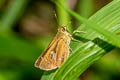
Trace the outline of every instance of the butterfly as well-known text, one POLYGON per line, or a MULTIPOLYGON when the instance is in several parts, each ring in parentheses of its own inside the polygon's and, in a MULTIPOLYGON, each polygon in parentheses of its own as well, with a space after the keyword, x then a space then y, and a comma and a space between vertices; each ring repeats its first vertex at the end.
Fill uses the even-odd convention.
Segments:
POLYGON ((70 52, 70 48, 69 44, 70 46, 71 37, 72 35, 71 34, 67 32, 66 27, 63 26, 59 28, 57 33, 55 37, 53 39, 48 46, 38 58, 35 63, 35 67, 39 68, 43 70, 48 70, 46 71, 51 70, 52 70, 57 68, 61 66, 62 63, 66 61, 66 60, 69 56, 70 52))

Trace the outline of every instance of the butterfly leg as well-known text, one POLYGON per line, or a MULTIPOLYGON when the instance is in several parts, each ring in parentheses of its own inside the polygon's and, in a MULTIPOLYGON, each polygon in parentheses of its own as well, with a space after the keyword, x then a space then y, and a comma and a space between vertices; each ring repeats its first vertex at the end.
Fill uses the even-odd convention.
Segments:
POLYGON ((71 49, 69 45, 69 51, 72 52, 73 52, 72 47, 71 49))
POLYGON ((75 30, 75 32, 74 30, 72 34, 79 33, 88 33, 85 31, 81 31, 75 30))
MULTIPOLYGON (((80 31, 76 30, 74 31, 73 31, 72 35, 76 33, 88 33, 85 31, 80 31)), ((78 42, 79 42, 81 41, 74 38, 71 36, 71 40, 78 42)))
POLYGON ((70 36, 71 40, 78 42, 82 42, 81 41, 76 39, 71 36, 71 38, 70 36))

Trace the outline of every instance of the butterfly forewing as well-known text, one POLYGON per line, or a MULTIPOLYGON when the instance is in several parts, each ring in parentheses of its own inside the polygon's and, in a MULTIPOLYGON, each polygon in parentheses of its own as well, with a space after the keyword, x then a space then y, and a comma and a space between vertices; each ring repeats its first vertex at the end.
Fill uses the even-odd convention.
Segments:
POLYGON ((70 35, 69 37, 70 34, 65 30, 63 31, 61 27, 60 29, 59 29, 57 34, 45 50, 40 57, 36 60, 35 65, 35 67, 37 67, 44 70, 51 70, 61 66, 62 63, 68 58, 70 51, 69 45, 70 43, 70 35))

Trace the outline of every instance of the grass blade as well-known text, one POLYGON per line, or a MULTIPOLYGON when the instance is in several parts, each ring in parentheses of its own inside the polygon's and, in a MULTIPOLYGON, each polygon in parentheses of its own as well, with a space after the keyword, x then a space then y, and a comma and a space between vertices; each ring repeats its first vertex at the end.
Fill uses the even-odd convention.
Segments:
MULTIPOLYGON (((71 47, 73 51, 72 55, 69 58, 53 75, 47 80, 74 80, 78 78, 82 73, 84 71, 92 64, 97 60, 99 59, 108 52, 114 49, 114 46, 111 45, 106 42, 103 41, 103 38, 102 38, 98 36, 102 36, 95 31, 91 29, 86 27, 85 25, 81 25, 77 30, 82 30, 87 31, 87 34, 81 35, 83 34, 77 34, 76 37, 86 39, 82 41, 87 42, 85 43, 72 42, 71 45, 71 47), (90 41, 91 40, 93 41, 90 41)), ((108 31, 116 33, 120 31, 120 23, 119 25, 120 19, 120 0, 115 0, 103 8, 91 17, 90 18, 89 20, 93 21, 98 24, 105 29, 109 30, 108 31)), ((48 75, 45 76, 49 76, 49 73, 48 75)))
POLYGON ((77 19, 82 22, 89 27, 95 31, 103 35, 107 40, 107 42, 108 42, 113 45, 119 47, 120 47, 120 37, 116 36, 115 34, 108 31, 104 29, 97 24, 92 21, 89 21, 85 18, 84 18, 78 14, 71 10, 65 7, 61 7, 64 6, 59 2, 55 2, 58 6, 64 9, 77 19))

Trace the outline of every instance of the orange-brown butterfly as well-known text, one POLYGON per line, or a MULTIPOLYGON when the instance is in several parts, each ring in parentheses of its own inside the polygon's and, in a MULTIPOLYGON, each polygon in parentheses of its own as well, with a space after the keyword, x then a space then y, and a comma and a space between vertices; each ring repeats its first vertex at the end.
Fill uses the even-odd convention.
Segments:
POLYGON ((61 65, 68 57, 70 53, 70 46, 69 46, 71 39, 71 34, 67 32, 66 27, 63 26, 58 29, 58 33, 56 35, 53 39, 48 46, 41 55, 36 61, 35 63, 35 67, 39 68, 43 70, 49 70, 56 69, 56 68, 61 66, 61 65))

